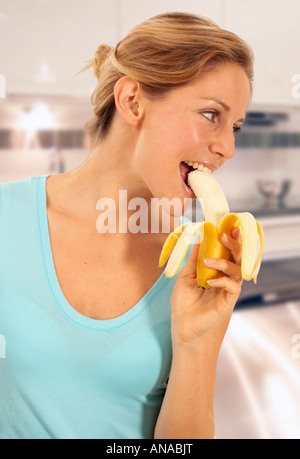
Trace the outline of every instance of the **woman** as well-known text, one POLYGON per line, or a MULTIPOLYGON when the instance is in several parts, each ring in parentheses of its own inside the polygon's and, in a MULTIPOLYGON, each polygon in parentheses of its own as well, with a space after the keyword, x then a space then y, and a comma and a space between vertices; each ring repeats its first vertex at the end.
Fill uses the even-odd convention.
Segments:
MULTIPOLYGON (((232 261, 208 260, 207 264, 223 272, 223 277, 213 281, 209 292, 198 289, 196 281, 196 258, 199 245, 195 243, 184 266, 175 279, 167 279, 158 267, 158 258, 167 235, 162 231, 152 232, 149 217, 147 231, 139 232, 128 231, 128 223, 134 209, 129 207, 124 222, 119 191, 126 191, 127 202, 138 198, 147 203, 146 214, 151 217, 153 198, 179 199, 183 209, 184 198, 196 198, 186 183, 188 161, 197 162, 214 171, 234 155, 234 133, 241 128, 252 93, 252 55, 247 45, 238 37, 203 18, 189 14, 176 13, 157 16, 136 27, 114 48, 100 46, 92 63, 99 82, 93 95, 94 117, 87 126, 91 141, 91 154, 80 167, 64 174, 47 177, 35 177, 26 181, 0 185, 1 219, 0 330, 6 341, 6 359, 0 359, 0 438, 204 438, 214 438, 213 398, 218 354, 241 287, 239 231, 222 242, 232 251, 232 261), (102 209, 97 203, 104 198, 115 204, 116 231, 100 231, 97 222, 102 209)), ((160 208, 159 225, 168 217, 171 231, 180 223, 179 212, 170 208, 168 213, 160 208)))

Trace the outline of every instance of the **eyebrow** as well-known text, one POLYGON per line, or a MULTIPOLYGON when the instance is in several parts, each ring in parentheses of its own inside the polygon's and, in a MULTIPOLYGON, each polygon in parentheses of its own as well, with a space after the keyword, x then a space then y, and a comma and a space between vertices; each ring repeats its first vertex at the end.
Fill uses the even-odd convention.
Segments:
MULTIPOLYGON (((215 102, 221 105, 227 112, 231 110, 230 108, 223 100, 215 98, 208 98, 202 97, 202 99, 206 100, 210 100, 215 102)), ((245 122, 245 118, 242 118, 237 121, 244 123, 245 122)))

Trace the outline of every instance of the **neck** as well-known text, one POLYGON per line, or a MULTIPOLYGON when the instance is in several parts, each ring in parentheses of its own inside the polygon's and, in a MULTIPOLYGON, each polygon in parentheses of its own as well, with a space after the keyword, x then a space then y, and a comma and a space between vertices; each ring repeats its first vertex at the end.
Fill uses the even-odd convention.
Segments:
MULTIPOLYGON (((63 189, 64 196, 68 195, 68 212, 88 220, 99 214, 99 210, 106 211, 106 216, 111 212, 111 222, 116 223, 116 230, 122 232, 132 226, 139 226, 145 232, 170 232, 178 222, 167 215, 152 197, 151 193, 135 169, 134 161, 136 144, 134 132, 123 132, 119 129, 117 133, 112 131, 101 143, 97 148, 93 149, 86 161, 77 168, 71 171, 56 177, 57 181, 63 189)), ((103 212, 102 225, 105 219, 105 214, 103 212)), ((66 202, 61 201, 64 207, 66 202)))

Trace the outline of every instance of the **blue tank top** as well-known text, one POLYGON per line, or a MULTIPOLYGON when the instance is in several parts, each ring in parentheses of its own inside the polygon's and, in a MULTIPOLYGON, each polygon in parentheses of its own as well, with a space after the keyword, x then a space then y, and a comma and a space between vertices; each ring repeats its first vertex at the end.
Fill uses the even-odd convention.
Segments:
POLYGON ((127 312, 116 318, 108 320, 95 320, 82 315, 72 308, 64 296, 57 279, 52 256, 48 227, 46 200, 46 175, 22 181, 0 185, 0 439, 127 439, 152 438, 156 421, 166 388, 171 362, 170 309, 170 298, 176 277, 168 280, 163 273, 153 286, 139 302, 127 312))

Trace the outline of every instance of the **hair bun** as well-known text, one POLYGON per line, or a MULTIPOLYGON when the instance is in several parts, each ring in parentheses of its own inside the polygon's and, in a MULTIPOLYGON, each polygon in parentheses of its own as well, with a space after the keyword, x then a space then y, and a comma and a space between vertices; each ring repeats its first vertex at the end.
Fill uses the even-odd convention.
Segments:
POLYGON ((95 53, 94 58, 93 66, 95 75, 99 79, 101 72, 103 66, 107 58, 111 51, 112 47, 108 45, 104 44, 100 45, 95 53))

